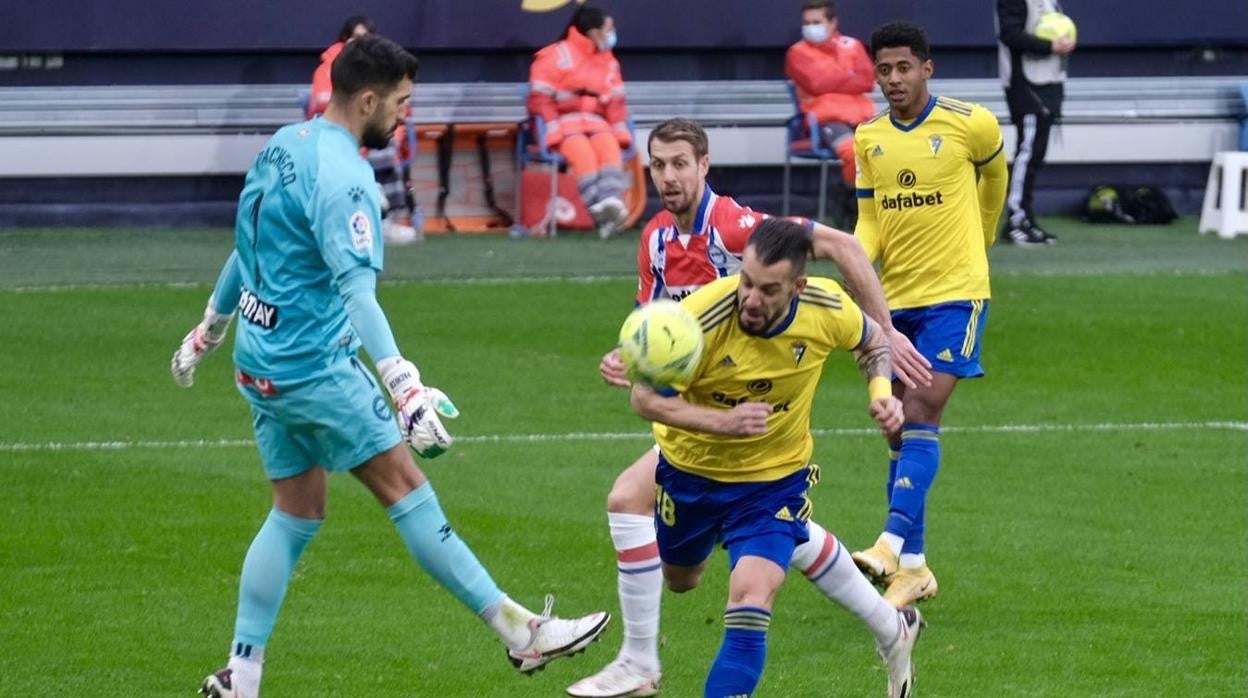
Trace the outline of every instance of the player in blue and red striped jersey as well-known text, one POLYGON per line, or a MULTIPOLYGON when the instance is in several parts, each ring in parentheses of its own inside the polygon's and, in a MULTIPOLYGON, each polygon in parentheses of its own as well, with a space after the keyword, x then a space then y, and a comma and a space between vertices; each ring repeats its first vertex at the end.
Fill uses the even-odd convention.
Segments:
MULTIPOLYGON (((749 235, 768 216, 713 192, 705 180, 709 167, 709 143, 704 129, 694 121, 679 118, 665 121, 652 130, 649 139, 650 175, 665 207, 648 222, 642 234, 638 258, 637 305, 665 297, 679 300, 712 281, 738 272, 749 235)), ((663 584, 654 521, 654 492, 658 453, 650 448, 617 478, 606 501, 611 535, 617 553, 619 594, 624 625, 624 643, 617 658, 600 672, 571 686, 567 693, 583 698, 657 695, 661 673, 658 652, 659 602, 663 584)), ((825 594, 868 623, 882 647, 894 642, 902 622, 857 570, 834 536, 817 524, 809 522, 810 540, 796 549, 791 563, 825 594)), ((907 385, 926 385, 930 379, 927 360, 921 357, 909 341, 893 328, 879 279, 853 236, 806 219, 797 219, 811 231, 815 257, 834 261, 861 308, 887 333, 897 376, 907 385)), ((616 350, 604 355, 599 370, 606 384, 629 388, 629 382, 616 350)))

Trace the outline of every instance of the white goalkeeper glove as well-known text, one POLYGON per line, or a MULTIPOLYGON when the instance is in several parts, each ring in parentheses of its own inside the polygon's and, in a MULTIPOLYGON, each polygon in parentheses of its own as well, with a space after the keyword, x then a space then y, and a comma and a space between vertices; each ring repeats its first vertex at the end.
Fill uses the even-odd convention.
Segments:
POLYGON ((419 370, 409 361, 396 356, 377 363, 377 368, 393 400, 403 435, 408 444, 421 458, 430 459, 442 454, 452 445, 453 440, 439 417, 456 418, 460 412, 442 390, 421 385, 419 370))
POLYGON ((188 389, 193 383, 195 366, 209 353, 218 347, 224 339, 233 314, 220 314, 214 311, 210 305, 205 311, 203 320, 184 337, 180 346, 174 353, 171 363, 171 371, 175 384, 188 389))

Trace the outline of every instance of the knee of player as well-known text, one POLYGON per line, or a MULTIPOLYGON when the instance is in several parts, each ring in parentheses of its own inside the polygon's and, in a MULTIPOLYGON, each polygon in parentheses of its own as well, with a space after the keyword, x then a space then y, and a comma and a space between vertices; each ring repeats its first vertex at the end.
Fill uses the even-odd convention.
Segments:
POLYGON ((753 584, 733 584, 730 589, 729 596, 729 607, 746 606, 770 609, 773 603, 778 588, 761 581, 753 584))
POLYGON ((653 487, 639 486, 635 480, 622 476, 616 480, 608 494, 606 503, 608 513, 615 513, 643 515, 652 515, 654 510, 654 492, 653 487))

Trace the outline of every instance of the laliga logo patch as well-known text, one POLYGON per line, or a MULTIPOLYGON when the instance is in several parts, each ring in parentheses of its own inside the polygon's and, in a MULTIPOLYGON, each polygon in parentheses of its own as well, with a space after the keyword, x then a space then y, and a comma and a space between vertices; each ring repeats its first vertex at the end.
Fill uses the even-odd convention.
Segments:
POLYGON ((351 215, 349 223, 353 246, 356 251, 363 252, 370 251, 373 245, 373 236, 371 223, 367 215, 362 211, 357 211, 351 215))
POLYGON ((740 217, 739 222, 739 227, 744 229, 749 228, 753 228, 756 222, 755 216, 747 214, 740 217))

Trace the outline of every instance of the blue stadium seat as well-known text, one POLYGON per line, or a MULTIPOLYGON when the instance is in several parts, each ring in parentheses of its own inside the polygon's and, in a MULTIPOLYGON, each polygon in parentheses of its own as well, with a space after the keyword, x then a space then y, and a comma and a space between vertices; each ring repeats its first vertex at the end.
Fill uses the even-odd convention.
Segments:
POLYGON ((1243 112, 1240 119, 1239 146, 1239 151, 1248 151, 1248 83, 1240 83, 1239 88, 1240 94, 1242 101, 1243 112))
MULTIPOLYGON (((516 223, 514 227, 522 227, 521 218, 523 169, 529 164, 543 164, 549 167, 551 175, 550 186, 550 198, 548 202, 545 223, 549 237, 557 237, 557 224, 556 207, 558 188, 558 174, 567 169, 567 162, 561 155, 550 150, 546 145, 546 121, 542 116, 532 115, 520 123, 516 143, 516 204, 515 209, 516 223)), ((532 231, 520 230, 521 233, 528 234, 532 231)), ((527 102, 527 90, 525 96, 527 102)))
MULTIPOLYGON (((517 221, 513 229, 517 234, 526 234, 532 231, 517 230, 522 226, 520 222, 522 200, 521 185, 524 167, 530 164, 548 165, 551 173, 550 196, 547 206, 547 219, 548 233, 550 237, 557 237, 557 217, 555 213, 558 189, 558 174, 567 170, 567 160, 558 153, 550 150, 546 145, 546 121, 542 116, 532 115, 520 122, 516 143, 516 169, 517 175, 515 216, 517 221)), ((622 152, 622 162, 628 162, 637 156, 634 124, 630 114, 628 121, 629 132, 634 134, 633 146, 622 152)), ((526 84, 522 96, 522 103, 527 103, 528 89, 526 84)))
POLYGON ((786 84, 796 113, 786 121, 786 148, 784 164, 782 215, 789 215, 790 206, 791 174, 792 158, 818 160, 820 165, 820 177, 817 214, 817 220, 821 221, 825 218, 827 193, 828 169, 830 165, 841 165, 840 159, 828 144, 822 142, 819 126, 813 112, 802 112, 795 85, 790 80, 786 84))

